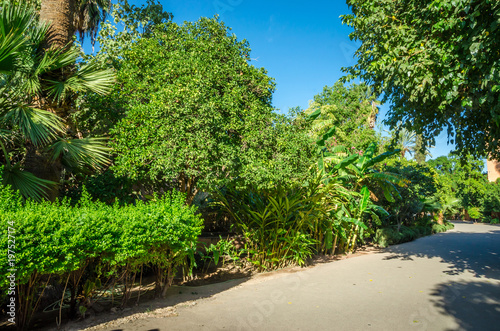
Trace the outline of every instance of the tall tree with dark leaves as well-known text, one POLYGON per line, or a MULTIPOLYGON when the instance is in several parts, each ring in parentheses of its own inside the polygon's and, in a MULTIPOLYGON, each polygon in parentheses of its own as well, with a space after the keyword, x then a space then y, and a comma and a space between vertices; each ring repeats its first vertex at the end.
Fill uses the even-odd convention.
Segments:
POLYGON ((350 75, 346 78, 358 77, 373 85, 377 94, 383 92, 385 101, 390 101, 392 105, 388 113, 388 122, 394 129, 399 121, 404 123, 405 128, 420 134, 427 145, 435 145, 434 139, 443 129, 447 130, 449 142, 455 143, 462 156, 471 153, 485 157, 489 152, 492 158, 500 158, 500 50, 500 35, 499 31, 500 1, 470 0, 436 0, 432 1, 408 0, 347 0, 353 14, 342 16, 342 21, 355 30, 349 35, 351 39, 362 43, 356 53, 358 61, 354 66, 343 69, 350 75))

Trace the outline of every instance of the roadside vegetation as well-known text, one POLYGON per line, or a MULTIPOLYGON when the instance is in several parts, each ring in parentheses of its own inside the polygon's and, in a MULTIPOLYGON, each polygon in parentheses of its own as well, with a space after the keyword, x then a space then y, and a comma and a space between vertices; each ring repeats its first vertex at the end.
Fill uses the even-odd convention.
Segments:
MULTIPOLYGON (((477 150, 464 149, 467 134, 457 140, 459 152, 425 161, 432 140, 425 128, 428 114, 422 113, 421 127, 407 124, 399 94, 388 99, 395 103, 389 135, 381 135, 375 125, 385 80, 363 67, 376 68, 378 75, 397 75, 378 59, 375 65, 363 56, 358 65, 346 71, 366 80, 362 83, 335 82, 317 93, 307 109, 294 108, 284 115, 271 106, 275 82, 264 69, 251 65, 249 42, 237 38, 217 16, 177 25, 159 3, 151 1, 139 8, 122 1, 112 6, 109 1, 79 2, 70 11, 58 13, 67 23, 48 25, 49 2, 39 1, 3 1, 0 10, 0 221, 2 225, 0 241, 0 302, 8 302, 9 269, 16 266, 16 328, 26 329, 48 301, 59 302, 58 324, 65 317, 84 317, 97 301, 124 307, 132 297, 139 303, 144 277, 153 277, 155 296, 164 296, 172 282, 192 280, 195 274, 230 263, 236 266, 249 265, 259 272, 309 264, 313 257, 352 253, 366 244, 385 247, 454 228, 450 220, 460 219, 499 224, 500 214, 500 183, 488 183, 478 154, 485 150, 480 136, 477 150), (76 31, 99 43, 99 52, 86 55, 72 39, 76 31), (217 242, 205 246, 198 240, 202 236, 221 236, 217 242), (108 14, 125 28, 119 31, 104 17, 108 14), (15 259, 10 259, 10 238, 15 235, 15 259), (71 33, 59 29, 71 25, 71 33)), ((364 39, 362 17, 347 16, 343 19, 355 28, 354 38, 364 39)), ((356 15, 364 1, 348 1, 356 15)), ((464 103, 465 110, 474 108, 474 100, 464 103)), ((402 93, 393 83, 387 91, 402 93)), ((500 9, 491 4, 497 16, 500 9)))

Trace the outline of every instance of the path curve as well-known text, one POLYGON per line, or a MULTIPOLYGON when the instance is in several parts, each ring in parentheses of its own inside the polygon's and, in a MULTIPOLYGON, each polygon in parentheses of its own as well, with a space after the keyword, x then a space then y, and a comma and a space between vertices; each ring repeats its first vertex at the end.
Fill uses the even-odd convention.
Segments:
POLYGON ((171 317, 139 319, 100 330, 146 331, 167 330, 352 330, 500 330, 500 226, 464 223, 458 222, 454 230, 420 239, 409 243, 393 246, 381 252, 324 264, 293 273, 276 274, 271 277, 259 277, 234 286, 209 298, 199 300, 187 305, 176 307, 176 313, 171 317))

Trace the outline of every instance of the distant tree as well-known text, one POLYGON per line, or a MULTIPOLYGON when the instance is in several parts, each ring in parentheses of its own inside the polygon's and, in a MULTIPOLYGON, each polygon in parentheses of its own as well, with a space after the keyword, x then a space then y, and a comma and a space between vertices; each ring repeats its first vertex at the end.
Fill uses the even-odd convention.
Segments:
POLYGON ((349 35, 352 40, 360 41, 361 45, 355 54, 358 60, 354 66, 343 69, 349 74, 347 78, 358 77, 373 85, 376 94, 384 93, 384 100, 391 103, 387 123, 394 127, 401 121, 405 128, 420 134, 429 145, 435 144, 434 139, 443 129, 447 129, 449 140, 464 157, 471 153, 482 156, 489 154, 494 158, 500 157, 500 84, 500 51, 500 34, 498 30, 498 21, 500 14, 500 2, 479 0, 443 0, 429 1, 405 0, 401 1, 385 0, 346 0, 353 14, 343 16, 341 20, 355 30, 349 35))
POLYGON ((428 160, 427 164, 431 167, 437 170, 438 174, 440 175, 438 179, 444 189, 439 192, 440 199, 444 201, 448 197, 456 197, 460 199, 461 206, 465 208, 475 207, 479 207, 486 191, 487 180, 486 176, 482 173, 484 166, 483 160, 479 160, 469 156, 462 160, 456 155, 448 155, 448 157, 441 156, 433 160, 428 160))
POLYGON ((422 136, 423 135, 417 135, 416 139, 415 150, 416 150, 415 155, 415 160, 416 160, 418 164, 423 164, 425 161, 427 153, 428 154, 429 154, 427 150, 425 149, 424 142, 422 136))
POLYGON ((369 145, 377 140, 376 133, 374 129, 376 117, 378 112, 378 103, 375 99, 370 87, 364 84, 353 84, 347 87, 339 81, 332 86, 325 86, 322 92, 314 96, 313 101, 305 112, 307 114, 311 114, 320 109, 321 115, 314 120, 311 133, 315 137, 320 137, 333 128, 335 131, 329 141, 331 143, 337 145, 341 145, 361 151, 366 149, 369 145))

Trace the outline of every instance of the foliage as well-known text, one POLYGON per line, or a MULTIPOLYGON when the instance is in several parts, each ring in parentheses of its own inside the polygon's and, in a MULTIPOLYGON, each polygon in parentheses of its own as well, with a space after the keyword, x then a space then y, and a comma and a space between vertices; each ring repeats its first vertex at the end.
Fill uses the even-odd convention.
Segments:
POLYGON ((44 51, 43 46, 47 39, 48 25, 39 23, 36 14, 30 6, 25 4, 16 6, 5 3, 0 10, 0 34, 3 41, 0 47, 0 69, 1 73, 0 94, 0 146, 4 155, 3 183, 8 184, 19 190, 23 196, 40 200, 45 194, 45 190, 56 183, 40 178, 25 170, 35 171, 37 166, 29 163, 41 154, 59 160, 66 164, 68 170, 77 171, 87 167, 96 168, 108 162, 107 150, 101 140, 94 138, 76 139, 76 133, 66 126, 56 110, 64 103, 68 97, 76 94, 93 92, 102 94, 108 91, 112 82, 112 73, 107 70, 102 70, 90 64, 79 65, 77 70, 73 70, 80 53, 76 48, 61 50, 51 48, 44 51), (58 75, 62 71, 68 72, 64 78, 58 75))
POLYGON ((389 245, 393 245, 402 243, 414 240, 420 237, 429 235, 435 233, 444 232, 454 228, 453 224, 448 222, 442 225, 432 222, 422 225, 412 226, 414 227, 401 226, 399 231, 394 227, 388 227, 382 228, 377 230, 373 241, 381 247, 386 247, 389 245))
POLYGON ((286 115, 276 114, 272 115, 273 120, 272 125, 265 126, 259 134, 260 146, 245 150, 245 154, 241 154, 244 163, 234 183, 238 189, 245 189, 246 185, 262 188, 269 189, 277 186, 290 187, 298 184, 314 176, 311 166, 315 159, 315 144, 306 133, 310 125, 304 121, 300 113, 297 113, 297 109, 291 109, 290 113, 286 115))
POLYGON ((443 214, 445 218, 449 219, 458 214, 460 211, 461 204, 460 203, 460 199, 454 197, 450 195, 445 195, 441 203, 441 207, 440 210, 443 214))
POLYGON ((344 146, 353 147, 357 150, 364 150, 368 147, 370 143, 375 142, 377 138, 373 129, 378 111, 377 103, 370 87, 364 84, 353 84, 347 87, 338 80, 332 87, 325 86, 322 92, 314 96, 314 100, 305 112, 306 116, 319 110, 321 114, 313 120, 311 131, 311 135, 315 138, 321 137, 331 129, 334 129, 334 134, 326 141, 334 146, 340 145, 344 146))
POLYGON ((204 271, 206 272, 212 263, 214 266, 218 266, 221 261, 222 267, 227 262, 237 265, 241 260, 242 255, 246 254, 246 250, 235 246, 235 239, 227 240, 229 239, 223 239, 219 235, 219 239, 215 245, 212 242, 209 246, 205 246, 204 249, 197 251, 198 255, 200 255, 205 267, 204 271))
POLYGON ((125 0, 120 0, 112 6, 111 14, 113 22, 108 21, 101 23, 101 28, 97 37, 99 45, 99 50, 96 55, 84 55, 84 60, 89 63, 93 63, 100 67, 111 68, 117 71, 117 83, 109 94, 104 96, 96 95, 88 95, 80 97, 78 101, 79 107, 72 115, 72 119, 82 133, 98 135, 109 134, 110 129, 124 116, 124 112, 131 99, 122 93, 123 78, 120 78, 120 69, 124 61, 123 54, 124 50, 130 49, 135 42, 142 38, 150 37, 154 27, 167 22, 172 18, 172 14, 164 11, 162 5, 157 1, 147 1, 147 5, 139 7, 130 4, 125 0), (122 27, 118 32, 117 26, 122 27))
POLYGON ((332 174, 340 176, 340 179, 346 187, 351 188, 352 190, 360 192, 362 188, 366 186, 374 195, 381 191, 383 195, 388 201, 392 201, 400 195, 396 186, 404 186, 405 184, 401 177, 394 173, 382 170, 379 167, 381 163, 399 152, 397 149, 376 155, 377 145, 373 142, 364 153, 352 154, 346 158, 341 162, 334 166, 332 174))
POLYGON ((467 211, 470 217, 475 220, 480 219, 481 219, 483 215, 478 207, 472 207, 467 210, 467 211))
MULTIPOLYGON (((71 275, 81 275, 86 269, 97 277, 105 280, 111 277, 119 280, 123 274, 127 275, 137 272, 144 265, 157 270, 157 285, 161 294, 168 287, 173 276, 173 268, 187 263, 201 231, 202 220, 195 213, 195 208, 184 206, 184 196, 179 193, 168 193, 147 203, 139 201, 134 205, 120 207, 116 204, 111 206, 98 202, 92 202, 86 191, 75 207, 65 200, 59 203, 37 203, 29 200, 23 203, 20 196, 6 187, 0 187, 0 223, 2 224, 0 268, 2 293, 6 294, 8 268, 7 255, 7 227, 16 229, 16 264, 18 271, 16 275, 19 288, 19 307, 31 307, 27 310, 21 310, 19 314, 29 319, 38 291, 47 285, 43 280, 50 276, 63 282, 71 275)), ((79 291, 78 283, 71 285, 72 291, 79 291)))
POLYGON ((123 50, 123 61, 117 76, 122 94, 127 96, 129 103, 125 118, 121 120, 113 130, 113 146, 117 155, 113 169, 119 175, 126 174, 133 180, 149 183, 175 182, 178 188, 191 200, 199 189, 212 189, 228 179, 236 177, 245 164, 254 161, 256 152, 260 151, 265 134, 273 122, 271 99, 274 84, 263 69, 258 69, 247 64, 250 50, 247 41, 238 41, 220 21, 213 19, 203 18, 193 23, 186 23, 182 26, 173 23, 157 26, 151 38, 141 38, 128 49, 123 50), (152 75, 153 72, 163 72, 165 75, 152 75))
POLYGON ((443 188, 438 191, 440 202, 443 203, 448 199, 458 198, 460 201, 460 206, 464 208, 468 208, 472 206, 480 206, 486 192, 487 178, 482 172, 484 165, 482 160, 475 159, 471 156, 460 159, 455 155, 449 155, 448 157, 442 156, 434 160, 428 160, 429 166, 436 169, 440 175, 437 178, 443 188))
POLYGON ((384 93, 384 101, 389 101, 392 105, 388 113, 388 122, 393 128, 400 120, 408 130, 423 134, 423 140, 434 144, 434 139, 443 128, 447 128, 449 140, 454 143, 463 156, 470 153, 482 156, 489 154, 494 158, 500 156, 498 142, 500 137, 499 68, 500 54, 498 50, 500 36, 497 32, 500 13, 500 3, 496 1, 466 0, 449 1, 443 0, 427 1, 407 0, 401 1, 347 0, 353 14, 342 16, 342 22, 355 29, 350 35, 351 40, 361 41, 361 45, 355 54, 358 59, 357 65, 344 69, 349 74, 348 78, 358 77, 374 86, 375 93, 384 93))
POLYGON ((322 216, 318 196, 309 196, 304 188, 298 188, 287 190, 279 187, 271 190, 251 190, 239 191, 230 188, 219 194, 220 201, 233 218, 237 229, 243 234, 246 241, 246 248, 249 254, 250 261, 261 269, 271 269, 283 267, 291 264, 304 265, 307 259, 313 255, 314 251, 315 241, 309 234, 309 229, 314 227, 314 222, 317 218, 322 216))
POLYGON ((405 159, 393 159, 388 161, 384 167, 384 171, 394 174, 402 178, 406 185, 399 187, 399 191, 400 195, 394 200, 381 199, 378 203, 390 213, 390 217, 385 220, 391 224, 396 224, 399 228, 402 225, 411 226, 427 212, 435 212, 441 206, 432 198, 440 187, 437 178, 437 172, 425 164, 420 165, 414 161, 409 161, 405 159))
POLYGON ((490 215, 493 217, 500 217, 500 185, 497 183, 487 183, 486 186, 486 191, 484 195, 481 200, 481 210, 484 215, 490 215))
POLYGON ((447 222, 444 224, 440 224, 434 223, 432 227, 433 233, 438 233, 447 231, 454 228, 454 227, 453 223, 447 222))

